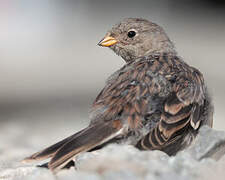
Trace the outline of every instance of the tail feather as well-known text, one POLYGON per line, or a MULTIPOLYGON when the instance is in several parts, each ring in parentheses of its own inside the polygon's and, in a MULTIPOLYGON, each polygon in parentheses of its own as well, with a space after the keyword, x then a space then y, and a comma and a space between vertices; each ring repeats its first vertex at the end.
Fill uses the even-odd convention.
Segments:
POLYGON ((25 158, 23 161, 24 162, 30 162, 39 160, 43 160, 51 157, 55 154, 58 149, 59 149, 65 144, 71 140, 75 138, 81 134, 86 130, 86 128, 82 130, 62 140, 55 144, 54 144, 47 148, 30 156, 25 158))
POLYGON ((109 121, 109 122, 102 123, 104 122, 93 124, 73 135, 51 146, 24 159, 23 161, 26 162, 34 161, 39 160, 43 160, 48 158, 52 158, 48 164, 47 164, 43 166, 47 167, 53 171, 56 172, 64 167, 72 160, 75 155, 81 152, 85 152, 97 147, 111 140, 115 137, 123 133, 122 132, 123 128, 121 126, 120 128, 113 126, 113 122, 109 121))
POLYGON ((107 122, 109 123, 101 123, 94 125, 88 127, 84 132, 72 139, 61 147, 54 155, 50 162, 48 163, 48 167, 53 171, 55 172, 63 167, 77 154, 81 152, 85 152, 90 150, 96 147, 97 146, 102 144, 121 134, 122 132, 122 127, 121 129, 115 128, 112 126, 112 122, 107 122))

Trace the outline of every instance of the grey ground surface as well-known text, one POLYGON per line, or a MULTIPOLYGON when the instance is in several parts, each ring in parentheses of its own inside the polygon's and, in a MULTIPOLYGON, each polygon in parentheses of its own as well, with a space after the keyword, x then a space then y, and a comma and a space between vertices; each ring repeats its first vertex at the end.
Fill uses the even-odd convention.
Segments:
MULTIPOLYGON (((81 179, 89 180, 118 179, 141 179, 164 180, 180 179, 184 180, 197 179, 224 179, 225 157, 223 155, 225 152, 225 132, 213 130, 206 127, 202 128, 201 132, 194 145, 187 150, 174 157, 168 157, 165 153, 158 151, 140 151, 131 146, 125 146, 111 145, 101 150, 91 153, 85 153, 76 157, 77 167, 77 171, 73 168, 59 172, 55 177, 49 170, 35 167, 36 164, 24 164, 20 162, 23 158, 71 134, 87 125, 87 121, 84 120, 83 123, 76 123, 76 121, 70 121, 66 123, 60 119, 67 115, 67 119, 74 117, 73 111, 69 109, 59 113, 47 109, 46 111, 51 112, 48 117, 46 113, 44 118, 48 118, 48 122, 38 121, 44 117, 37 116, 38 112, 32 112, 23 117, 21 111, 11 115, 10 119, 19 119, 14 121, 3 123, 0 128, 1 135, 5 137, 0 142, 0 179, 9 180, 29 180, 38 179, 45 180, 64 179, 68 180, 81 179), (33 114, 37 118, 28 124, 27 118, 31 118, 33 114), (54 118, 51 114, 55 114, 54 118)), ((76 116, 80 119, 85 119, 86 117, 82 117, 76 116)))

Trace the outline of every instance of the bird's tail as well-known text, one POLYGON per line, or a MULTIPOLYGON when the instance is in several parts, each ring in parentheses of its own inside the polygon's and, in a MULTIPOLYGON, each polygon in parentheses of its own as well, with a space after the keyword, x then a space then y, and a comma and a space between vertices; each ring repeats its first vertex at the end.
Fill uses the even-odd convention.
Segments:
POLYGON ((71 140, 75 138, 84 132, 87 129, 84 129, 80 131, 75 134, 72 135, 58 142, 57 143, 50 146, 45 149, 33 154, 33 155, 30 156, 25 158, 22 162, 30 162, 42 160, 49 158, 51 158, 55 154, 57 150, 61 148, 62 146, 71 140))
POLYGON ((108 121, 110 122, 103 122, 92 125, 65 139, 51 146, 24 159, 24 162, 28 162, 36 160, 41 160, 46 159, 52 157, 52 158, 48 164, 48 168, 55 172, 59 170, 64 167, 67 163, 73 159, 73 157, 81 152, 85 152, 90 150, 114 138, 122 133, 123 127, 119 128, 114 126, 112 121, 108 121))

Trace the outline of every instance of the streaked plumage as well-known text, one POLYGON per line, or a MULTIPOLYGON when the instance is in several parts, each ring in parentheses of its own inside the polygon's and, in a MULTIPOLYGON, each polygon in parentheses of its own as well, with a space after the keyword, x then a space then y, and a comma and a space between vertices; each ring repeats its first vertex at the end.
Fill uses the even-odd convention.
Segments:
POLYGON ((131 144, 142 150, 152 150, 156 149, 161 150, 171 155, 175 155, 178 151, 183 149, 189 145, 195 137, 198 132, 199 127, 204 124, 212 126, 212 107, 211 103, 202 74, 196 69, 185 63, 177 54, 172 43, 161 27, 144 19, 134 18, 130 18, 122 21, 116 25, 109 31, 104 39, 100 43, 100 45, 109 47, 124 59, 126 63, 122 68, 109 77, 104 88, 97 97, 93 104, 90 117, 91 121, 89 126, 83 130, 52 146, 25 159, 28 160, 38 160, 51 158, 48 166, 51 170, 56 171, 62 168, 71 161, 74 156, 84 151, 92 151, 112 142, 131 144), (134 31, 128 35, 129 31, 134 31))

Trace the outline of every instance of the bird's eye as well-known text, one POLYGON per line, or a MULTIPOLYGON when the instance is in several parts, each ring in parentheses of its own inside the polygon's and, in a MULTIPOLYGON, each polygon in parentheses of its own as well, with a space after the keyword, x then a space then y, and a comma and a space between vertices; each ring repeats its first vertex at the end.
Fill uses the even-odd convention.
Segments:
POLYGON ((133 38, 136 34, 136 32, 132 30, 130 31, 129 31, 127 35, 129 38, 133 38))

